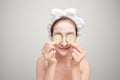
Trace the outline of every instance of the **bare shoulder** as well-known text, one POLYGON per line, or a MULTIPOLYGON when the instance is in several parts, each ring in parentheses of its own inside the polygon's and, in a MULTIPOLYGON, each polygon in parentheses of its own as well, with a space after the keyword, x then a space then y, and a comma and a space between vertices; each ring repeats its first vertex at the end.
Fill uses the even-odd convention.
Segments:
POLYGON ((80 70, 82 74, 82 78, 85 80, 89 80, 90 78, 90 66, 87 60, 85 58, 81 61, 80 66, 80 70))
POLYGON ((81 61, 80 66, 82 68, 89 67, 89 63, 88 62, 85 58, 81 61))
POLYGON ((37 59, 37 63, 36 64, 38 68, 42 68, 45 69, 46 67, 46 61, 44 57, 42 56, 37 59))
POLYGON ((39 57, 36 64, 36 68, 37 80, 43 80, 44 76, 45 76, 46 68, 46 61, 44 57, 42 56, 40 57, 39 57))

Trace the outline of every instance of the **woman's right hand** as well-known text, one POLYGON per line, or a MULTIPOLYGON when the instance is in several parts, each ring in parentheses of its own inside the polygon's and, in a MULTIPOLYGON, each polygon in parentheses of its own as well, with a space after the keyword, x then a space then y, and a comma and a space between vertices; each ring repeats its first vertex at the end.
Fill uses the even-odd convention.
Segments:
POLYGON ((56 43, 52 42, 46 42, 42 50, 42 53, 45 58, 48 62, 49 66, 51 64, 56 64, 57 62, 56 57, 55 59, 56 48, 55 47, 56 43))

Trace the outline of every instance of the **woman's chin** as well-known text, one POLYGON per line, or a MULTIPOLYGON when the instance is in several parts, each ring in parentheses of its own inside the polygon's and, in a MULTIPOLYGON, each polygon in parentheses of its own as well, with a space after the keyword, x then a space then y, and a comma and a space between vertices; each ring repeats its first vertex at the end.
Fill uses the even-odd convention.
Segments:
POLYGON ((56 51, 60 56, 66 56, 70 53, 71 49, 71 47, 58 47, 57 46, 56 51))
POLYGON ((66 55, 70 52, 67 50, 61 50, 57 51, 58 54, 62 56, 68 56, 66 55))

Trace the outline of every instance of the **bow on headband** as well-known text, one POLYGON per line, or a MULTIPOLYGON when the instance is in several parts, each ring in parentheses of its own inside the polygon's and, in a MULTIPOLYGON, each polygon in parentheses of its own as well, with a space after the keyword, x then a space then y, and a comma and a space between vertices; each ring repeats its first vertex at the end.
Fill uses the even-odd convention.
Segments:
POLYGON ((76 10, 73 8, 69 8, 65 10, 57 9, 59 8, 55 8, 51 11, 51 15, 54 16, 60 15, 64 16, 71 15, 73 16, 76 15, 76 10))

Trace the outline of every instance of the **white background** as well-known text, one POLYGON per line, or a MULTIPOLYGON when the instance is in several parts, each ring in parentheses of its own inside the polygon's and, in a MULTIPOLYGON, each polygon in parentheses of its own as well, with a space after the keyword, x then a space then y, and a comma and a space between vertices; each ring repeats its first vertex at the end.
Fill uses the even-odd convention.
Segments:
POLYGON ((73 7, 77 9, 77 15, 81 16, 84 20, 85 20, 86 24, 85 28, 81 31, 81 35, 79 41, 87 50, 87 60, 89 61, 91 68, 91 80, 120 80, 120 64, 119 60, 120 54, 120 31, 119 33, 120 27, 120 1, 118 0, 0 0, 0 80, 36 80, 36 62, 41 53, 41 50, 45 42, 49 40, 47 30, 47 24, 50 18, 50 10, 53 8, 60 8, 64 9, 73 7))

